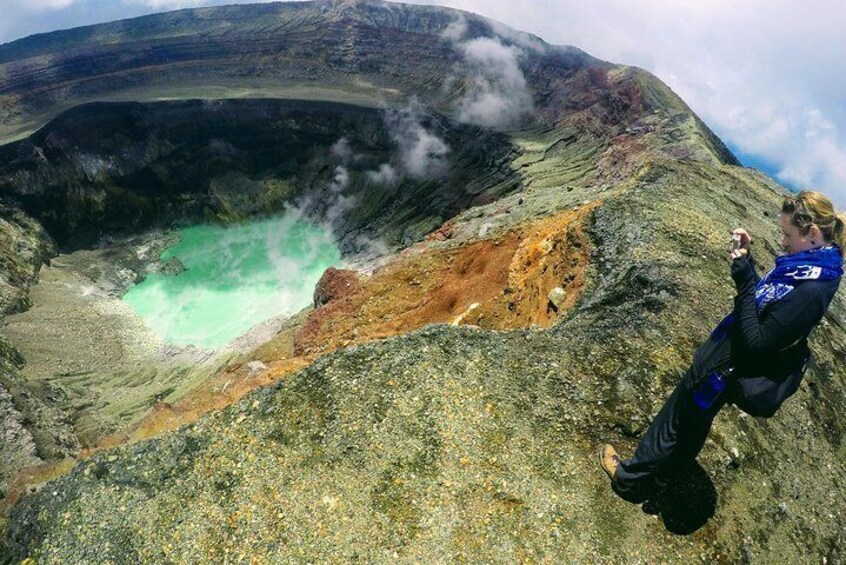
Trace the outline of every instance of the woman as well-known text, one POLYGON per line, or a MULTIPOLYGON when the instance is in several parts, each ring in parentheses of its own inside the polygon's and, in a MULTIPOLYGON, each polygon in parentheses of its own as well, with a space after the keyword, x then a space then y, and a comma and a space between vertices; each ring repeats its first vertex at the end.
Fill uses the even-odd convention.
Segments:
POLYGON ((820 321, 839 285, 846 239, 846 225, 827 197, 817 192, 804 191, 784 200, 779 220, 783 234, 781 244, 785 254, 777 258, 775 267, 762 279, 757 275, 751 259, 749 235, 742 228, 733 231, 735 243, 731 252, 731 275, 737 288, 733 311, 713 331, 709 340, 696 350, 692 364, 651 424, 632 458, 621 461, 612 446, 604 445, 600 452, 600 463, 611 479, 614 491, 629 501, 641 501, 665 485, 675 472, 683 469, 696 458, 704 443, 714 418, 725 403, 730 402, 751 415, 769 417, 797 390, 810 357, 807 339, 810 332, 820 321))

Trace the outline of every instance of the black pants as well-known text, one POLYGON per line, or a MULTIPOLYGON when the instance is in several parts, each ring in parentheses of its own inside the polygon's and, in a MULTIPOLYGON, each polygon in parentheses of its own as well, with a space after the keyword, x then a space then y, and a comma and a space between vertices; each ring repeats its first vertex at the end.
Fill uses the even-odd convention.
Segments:
POLYGON ((646 495, 692 462, 701 450, 709 433, 714 417, 725 404, 729 395, 728 391, 720 395, 706 411, 700 408, 694 400, 694 377, 692 371, 688 370, 652 422, 632 458, 622 461, 617 469, 613 485, 616 491, 625 498, 639 498, 646 495))

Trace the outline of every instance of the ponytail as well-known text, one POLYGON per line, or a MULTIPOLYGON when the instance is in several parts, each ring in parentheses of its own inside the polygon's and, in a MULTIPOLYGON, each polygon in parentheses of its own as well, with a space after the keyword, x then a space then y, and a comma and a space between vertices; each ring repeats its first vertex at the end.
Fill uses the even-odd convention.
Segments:
POLYGON ((846 215, 842 214, 837 214, 834 228, 832 231, 832 239, 835 244, 839 246, 842 257, 846 252, 846 215))

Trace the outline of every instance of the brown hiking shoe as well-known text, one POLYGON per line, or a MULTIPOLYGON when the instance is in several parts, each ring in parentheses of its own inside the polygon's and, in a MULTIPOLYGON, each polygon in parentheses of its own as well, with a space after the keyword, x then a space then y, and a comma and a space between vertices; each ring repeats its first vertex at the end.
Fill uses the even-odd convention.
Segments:
POLYGON ((615 450, 610 444, 606 444, 601 447, 599 453, 600 465, 613 481, 618 465, 619 467, 620 459, 615 450))

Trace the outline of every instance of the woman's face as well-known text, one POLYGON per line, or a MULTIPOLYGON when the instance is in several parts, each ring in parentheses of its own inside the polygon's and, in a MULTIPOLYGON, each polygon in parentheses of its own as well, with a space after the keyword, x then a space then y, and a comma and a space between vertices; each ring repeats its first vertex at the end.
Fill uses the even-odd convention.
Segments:
POLYGON ((782 233, 781 246, 785 253, 791 254, 816 248, 822 246, 822 241, 817 241, 814 245, 810 242, 815 239, 814 234, 818 231, 813 226, 806 236, 802 236, 799 228, 791 224, 788 214, 780 213, 780 222, 782 233))

